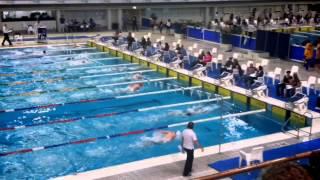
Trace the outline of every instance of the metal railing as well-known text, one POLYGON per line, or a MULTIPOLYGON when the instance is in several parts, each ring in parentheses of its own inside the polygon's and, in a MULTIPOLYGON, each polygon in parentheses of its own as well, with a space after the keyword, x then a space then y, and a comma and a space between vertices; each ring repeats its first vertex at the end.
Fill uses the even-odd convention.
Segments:
MULTIPOLYGON (((308 131, 303 130, 303 128, 301 128, 293 126, 289 126, 289 125, 290 121, 292 118, 292 116, 290 116, 283 124, 281 128, 282 132, 287 133, 293 135, 298 139, 301 137, 301 133, 307 134, 309 138, 311 135, 312 137, 312 123, 310 125, 310 130, 308 131), (288 127, 288 125, 290 130, 293 130, 297 132, 296 134, 293 133, 285 129, 288 127)), ((312 113, 308 112, 306 112, 305 111, 304 116, 307 118, 311 119, 312 122, 313 116, 312 113), (311 116, 306 116, 307 114, 311 116)))
POLYGON ((297 155, 285 158, 281 158, 273 160, 263 162, 258 164, 246 166, 247 167, 242 167, 218 173, 205 176, 197 177, 192 179, 199 180, 209 180, 226 178, 239 174, 248 172, 259 169, 265 168, 279 164, 289 162, 298 160, 311 157, 315 155, 316 153, 320 153, 320 150, 316 150, 318 151, 311 151, 303 153, 297 154, 297 155))

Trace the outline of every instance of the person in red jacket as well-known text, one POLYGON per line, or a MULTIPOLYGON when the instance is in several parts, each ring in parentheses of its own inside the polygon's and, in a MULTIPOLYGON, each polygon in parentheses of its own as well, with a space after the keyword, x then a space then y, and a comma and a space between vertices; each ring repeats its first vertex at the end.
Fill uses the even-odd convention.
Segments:
POLYGON ((207 63, 211 62, 212 58, 212 56, 210 52, 208 51, 204 57, 203 55, 203 60, 199 62, 201 63, 201 64, 205 66, 207 63))

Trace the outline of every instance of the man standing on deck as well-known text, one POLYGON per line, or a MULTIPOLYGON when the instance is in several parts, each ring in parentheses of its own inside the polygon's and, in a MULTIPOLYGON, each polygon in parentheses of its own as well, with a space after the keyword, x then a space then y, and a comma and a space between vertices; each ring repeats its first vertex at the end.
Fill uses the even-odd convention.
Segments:
POLYGON ((2 42, 2 46, 6 45, 5 44, 5 41, 8 41, 9 45, 12 46, 12 44, 9 37, 9 33, 11 32, 8 28, 6 24, 4 24, 2 29, 4 37, 2 42))
POLYGON ((192 167, 193 163, 194 155, 194 151, 195 145, 200 148, 201 148, 202 152, 205 150, 203 148, 198 141, 196 134, 193 130, 194 126, 194 124, 193 122, 189 122, 186 129, 182 132, 182 143, 181 141, 182 150, 183 154, 185 152, 187 153, 187 157, 183 173, 183 176, 191 176, 192 167))

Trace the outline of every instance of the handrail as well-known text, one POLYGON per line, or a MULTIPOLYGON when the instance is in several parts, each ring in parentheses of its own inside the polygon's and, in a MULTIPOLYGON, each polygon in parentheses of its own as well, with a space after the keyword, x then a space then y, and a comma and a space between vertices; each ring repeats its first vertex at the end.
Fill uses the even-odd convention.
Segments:
MULTIPOLYGON (((307 110, 304 114, 304 115, 307 119, 309 117, 306 116, 307 114, 310 115, 311 122, 314 118, 314 117, 312 113, 308 111, 307 110)), ((312 134, 312 123, 311 123, 309 132, 305 131, 300 128, 299 131, 305 132, 305 133, 309 134, 309 138, 312 134)))
POLYGON ((281 158, 273 160, 263 162, 255 165, 251 165, 244 167, 234 169, 214 174, 204 176, 200 177, 193 178, 193 179, 200 180, 208 180, 225 178, 236 175, 242 173, 249 172, 258 169, 265 168, 271 166, 273 166, 277 164, 293 161, 305 158, 308 158, 312 156, 316 153, 320 153, 320 150, 315 150, 317 151, 311 151, 303 153, 297 154, 294 156, 289 157, 285 158, 281 158))
MULTIPOLYGON (((301 134, 300 132, 304 132, 304 133, 308 134, 309 138, 312 134, 312 125, 311 123, 310 128, 309 132, 306 131, 301 128, 295 127, 291 127, 291 129, 297 131, 297 135, 294 134, 289 132, 290 131, 286 131, 285 128, 287 126, 291 119, 291 117, 289 117, 284 123, 281 128, 282 132, 285 132, 291 134, 295 136, 299 139, 301 134)), ((307 112, 304 113, 304 116, 307 117, 306 115, 309 114, 312 120, 313 118, 313 114, 307 111, 307 112)))

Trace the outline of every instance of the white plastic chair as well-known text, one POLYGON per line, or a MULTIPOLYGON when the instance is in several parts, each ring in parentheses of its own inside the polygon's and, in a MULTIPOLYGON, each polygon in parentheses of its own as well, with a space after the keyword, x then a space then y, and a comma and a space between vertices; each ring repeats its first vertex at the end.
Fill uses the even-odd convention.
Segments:
POLYGON ((273 79, 273 84, 275 84, 275 80, 277 79, 281 80, 281 75, 282 69, 280 67, 276 67, 274 71, 275 72, 269 72, 268 75, 270 77, 273 79))
POLYGON ((247 66, 246 64, 242 64, 241 67, 242 71, 243 69, 244 74, 246 74, 247 66))
POLYGON ((291 74, 296 73, 298 73, 299 69, 299 67, 294 65, 291 67, 291 74))
POLYGON ((177 43, 175 42, 173 42, 172 45, 173 48, 175 49, 177 45, 177 43))
POLYGON ((214 58, 212 57, 211 61, 206 64, 206 67, 208 67, 212 70, 210 71, 213 71, 213 63, 217 64, 216 65, 216 69, 218 65, 217 62, 218 64, 217 58, 214 58))
POLYGON ((239 53, 233 53, 233 57, 234 59, 238 59, 239 57, 239 53))
POLYGON ((180 65, 183 61, 179 59, 178 59, 174 61, 170 63, 169 62, 169 66, 173 68, 174 69, 179 69, 180 67, 180 65))
POLYGON ((309 76, 308 81, 304 81, 302 82, 302 86, 303 86, 307 88, 307 95, 311 94, 310 93, 310 88, 313 87, 315 89, 317 81, 317 78, 314 76, 309 76))
POLYGON ((202 77, 207 75, 207 71, 206 68, 208 67, 204 66, 200 66, 199 68, 193 70, 192 73, 194 76, 198 77, 202 77))
POLYGON ((243 152, 245 151, 240 151, 239 167, 241 167, 242 161, 244 160, 246 161, 246 165, 250 165, 253 161, 256 161, 263 162, 263 153, 264 147, 260 146, 262 147, 256 147, 252 148, 251 152, 249 153, 243 152))
POLYGON ((17 44, 23 44, 24 40, 23 42, 23 36, 21 35, 14 35, 14 40, 15 40, 17 44))
POLYGON ((269 60, 267 59, 262 59, 261 62, 260 66, 261 65, 263 67, 268 66, 269 62, 269 60))
POLYGON ((218 49, 215 47, 213 47, 211 53, 214 55, 218 53, 218 49))
POLYGON ((196 43, 194 43, 193 46, 194 49, 197 49, 198 48, 198 44, 196 43))

